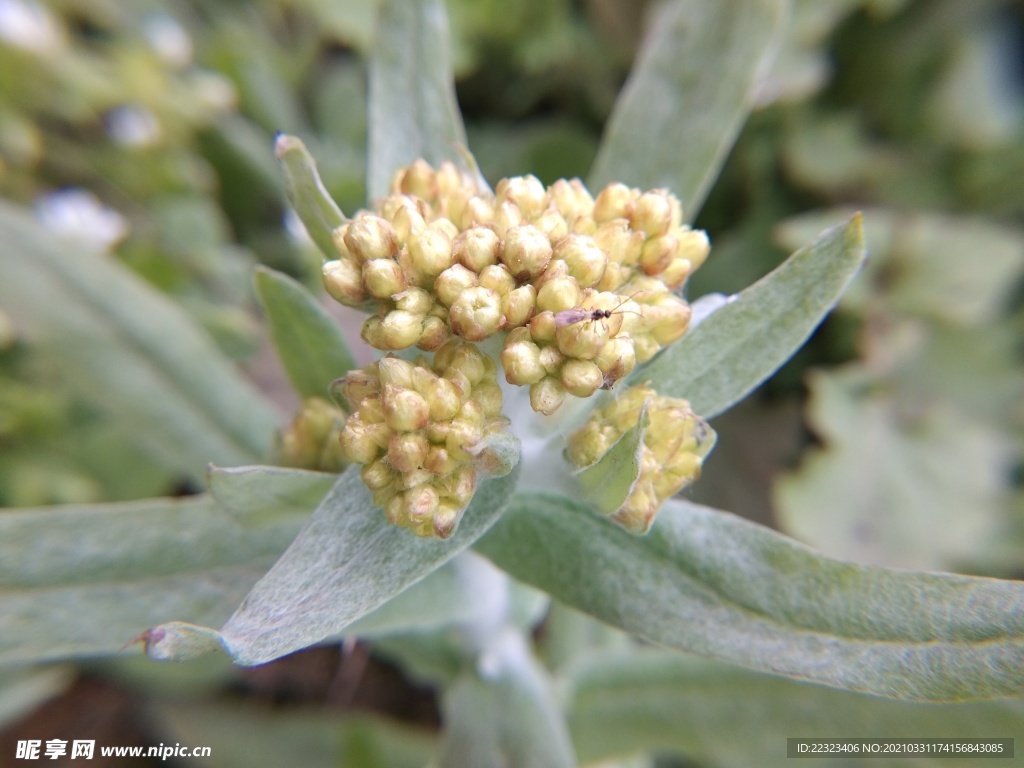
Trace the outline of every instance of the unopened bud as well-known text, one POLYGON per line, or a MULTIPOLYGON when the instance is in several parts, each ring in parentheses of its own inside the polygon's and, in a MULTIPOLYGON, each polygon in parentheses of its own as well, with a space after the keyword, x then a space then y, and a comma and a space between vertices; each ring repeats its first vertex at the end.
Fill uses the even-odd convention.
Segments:
POLYGON ((385 423, 392 429, 399 432, 408 432, 420 429, 427 425, 429 418, 429 407, 425 399, 416 391, 385 385, 382 391, 381 399, 384 411, 385 423))
POLYGON ((593 361, 572 359, 566 361, 560 371, 560 382, 567 392, 577 397, 585 398, 590 396, 603 385, 604 377, 598 366, 593 361))
POLYGON ((633 229, 642 231, 650 238, 664 235, 669 232, 673 222, 673 205, 667 190, 656 190, 641 194, 636 200, 630 220, 633 229))
POLYGON ((395 433, 390 440, 387 453, 388 459, 393 467, 400 472, 408 473, 422 468, 429 452, 430 444, 424 435, 413 432, 395 433))
POLYGON ((551 244, 545 234, 530 224, 509 229, 504 239, 501 260, 507 266, 510 273, 520 282, 528 282, 539 276, 551 260, 552 252, 551 244))
POLYGON ((478 284, 478 275, 461 264, 456 264, 441 273, 434 284, 435 293, 444 305, 450 307, 463 292, 478 284))
POLYGON ((605 252, 600 248, 592 237, 581 235, 570 235, 557 244, 553 253, 553 258, 564 261, 568 268, 569 273, 577 282, 581 288, 593 287, 599 282, 607 267, 608 258, 605 252))
POLYGON ((488 338, 500 330, 502 323, 502 303, 500 295, 492 290, 479 285, 462 291, 451 305, 449 312, 449 322, 452 332, 468 341, 477 342, 488 338))
POLYGON ((525 218, 529 220, 541 214, 548 206, 550 199, 542 183, 533 174, 519 177, 507 178, 500 181, 495 190, 496 198, 499 204, 508 201, 514 203, 520 210, 525 218))
POLYGON ((343 259, 324 262, 322 269, 323 284, 328 294, 340 303, 347 306, 358 307, 367 299, 362 284, 361 271, 358 265, 353 260, 343 259))
POLYGON ((432 285, 438 275, 453 264, 452 243, 447 228, 434 221, 417 235, 412 236, 408 243, 408 254, 420 285, 432 285))
POLYGON ((635 198, 639 196, 635 191, 620 183, 615 183, 609 185, 598 194, 594 204, 593 217, 599 225, 615 219, 629 219, 632 212, 635 198))
POLYGON ((504 329, 520 327, 528 322, 536 310, 537 302, 537 291, 534 286, 529 284, 508 292, 503 298, 502 311, 505 319, 504 324, 504 329))
POLYGON ((390 222, 378 216, 366 214, 358 217, 350 222, 344 237, 344 241, 350 253, 361 262, 377 259, 390 259, 397 255, 398 245, 396 233, 390 222))
POLYGON ((540 349, 532 340, 528 330, 524 328, 519 328, 510 332, 501 354, 501 360, 507 381, 511 384, 518 385, 536 384, 547 375, 540 359, 540 349))
POLYGON ((560 381, 552 377, 547 377, 530 387, 530 399, 532 410, 547 415, 551 415, 557 411, 564 401, 565 391, 560 381))
POLYGON ((453 250, 454 258, 465 267, 473 272, 478 274, 485 268, 497 263, 500 246, 500 239, 494 231, 486 227, 474 227, 459 234, 453 242, 453 250))
POLYGON ((362 270, 363 286, 369 294, 378 299, 387 299, 406 289, 405 277, 398 263, 389 259, 376 259, 364 263, 362 270))

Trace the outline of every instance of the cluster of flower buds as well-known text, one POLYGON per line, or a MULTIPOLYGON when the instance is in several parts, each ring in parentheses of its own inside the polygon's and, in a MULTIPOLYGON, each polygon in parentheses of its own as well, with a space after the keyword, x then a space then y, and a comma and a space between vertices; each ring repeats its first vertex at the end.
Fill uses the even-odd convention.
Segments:
POLYGON ((640 474, 631 493, 611 519, 636 535, 646 533, 663 502, 699 477, 703 459, 713 447, 714 434, 703 420, 692 412, 686 400, 659 396, 648 384, 630 388, 608 405, 592 413, 587 423, 568 438, 566 456, 573 465, 582 469, 596 464, 621 437, 628 430, 637 424, 645 403, 649 420, 643 436, 640 474))
POLYGON ((279 433, 275 447, 276 463, 284 466, 328 472, 339 472, 347 465, 338 438, 348 416, 342 409, 322 398, 311 397, 304 400, 301 408, 290 424, 279 433))
POLYGON ((342 303, 371 310, 361 335, 371 346, 387 351, 415 346, 431 352, 453 336, 476 343, 507 331, 502 361, 508 383, 530 387, 531 404, 539 413, 552 414, 569 394, 585 398, 601 387, 609 387, 686 332, 690 307, 674 293, 709 254, 707 236, 682 224, 679 200, 663 189, 644 193, 620 184, 609 185, 594 198, 579 180, 560 180, 547 189, 533 175, 502 180, 492 194, 447 162, 435 170, 421 160, 397 173, 390 193, 372 212, 363 212, 333 232, 339 258, 324 265, 326 291, 342 303))
POLYGON ((420 536, 450 537, 475 490, 478 474, 497 475, 508 473, 512 465, 492 448, 492 440, 504 434, 509 421, 501 416, 502 398, 494 362, 468 343, 453 339, 437 348, 431 363, 421 356, 413 364, 390 354, 366 368, 348 373, 340 386, 352 410, 339 439, 347 459, 363 465, 362 478, 372 492, 374 504, 383 507, 390 522, 411 529, 420 536))

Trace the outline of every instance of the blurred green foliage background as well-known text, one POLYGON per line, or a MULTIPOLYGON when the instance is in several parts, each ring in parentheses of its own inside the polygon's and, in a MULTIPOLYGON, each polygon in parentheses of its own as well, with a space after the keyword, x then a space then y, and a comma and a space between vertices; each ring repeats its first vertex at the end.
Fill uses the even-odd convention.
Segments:
MULTIPOLYGON (((713 256, 687 287, 690 297, 739 291, 852 209, 864 210, 871 261, 841 305, 796 357, 748 401, 715 421, 719 445, 691 497, 770 524, 833 555, 868 563, 1018 577, 1024 572, 1024 308, 1024 5, 1016 0, 796 0, 787 37, 757 95, 759 103, 695 224, 711 235, 713 256)), ((252 293, 251 267, 262 262, 317 288, 319 256, 287 209, 271 143, 277 130, 300 135, 316 158, 327 188, 348 214, 364 203, 366 71, 361 56, 372 43, 372 0, 136 0, 0 0, 0 197, 34 207, 40 221, 90 250, 109 247, 121 262, 179 303, 286 411, 296 405, 274 367, 252 293)), ((343 663, 337 649, 316 649, 256 670, 235 670, 219 659, 173 668, 125 662, 55 668, 0 693, 1 748, 40 718, 72 717, 101 700, 110 702, 106 726, 125 739, 223 741, 211 765, 421 765, 437 715, 429 697, 361 647, 343 663), (417 723, 414 729, 353 718, 342 728, 331 713, 354 704, 417 723), (278 751, 240 745, 254 723, 278 751), (145 699, 149 720, 126 713, 145 699), (32 713, 37 703, 61 690, 64 696, 32 713)), ((645 3, 638 0, 450 0, 454 58, 470 146, 488 180, 531 172, 546 183, 586 173, 642 35, 645 3)), ((0 506, 19 507, 197 492, 196 483, 150 455, 130 425, 101 415, 79 393, 60 361, 37 350, 0 308, 0 506)))

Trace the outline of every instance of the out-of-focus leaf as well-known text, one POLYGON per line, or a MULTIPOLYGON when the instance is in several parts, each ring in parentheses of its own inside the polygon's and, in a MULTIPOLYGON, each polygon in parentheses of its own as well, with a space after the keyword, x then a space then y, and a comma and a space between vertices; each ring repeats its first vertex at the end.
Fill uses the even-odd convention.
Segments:
POLYGON ((586 498, 601 515, 610 516, 618 511, 632 492, 640 475, 644 436, 650 421, 646 401, 641 409, 637 423, 623 434, 617 442, 594 464, 579 471, 576 475, 586 498))
POLYGON ((428 762, 436 742, 431 734, 371 716, 345 713, 343 717, 335 713, 270 711, 264 708, 196 706, 193 702, 185 706, 163 703, 153 710, 160 722, 170 728, 173 735, 168 742, 209 746, 219 768, 279 768, 285 765, 299 765, 305 768, 421 768, 428 762))
POLYGON ((0 662, 7 663, 115 653, 148 627, 177 618, 214 626, 221 623, 288 543, 292 532, 274 528, 245 527, 225 513, 207 496, 179 501, 162 499, 112 504, 7 510, 0 514, 0 662))
POLYGON ((442 704, 445 715, 446 728, 442 736, 440 764, 448 766, 470 766, 499 765, 514 768, 574 766, 576 762, 563 717, 555 700, 548 675, 532 656, 523 635, 512 627, 494 637, 472 668, 467 670, 445 691, 442 704))
POLYGON ((293 386, 300 396, 327 398, 330 383, 356 367, 337 322, 325 311, 301 284, 281 273, 262 267, 257 270, 255 278, 256 292, 266 313, 271 334, 275 347, 293 386))
POLYGON ((708 418, 720 413, 741 399, 782 365, 806 340, 839 298, 865 259, 861 217, 855 215, 848 223, 825 231, 811 245, 797 251, 767 276, 735 296, 679 341, 633 375, 636 380, 649 380, 660 394, 687 399, 696 413, 708 418))
POLYGON ((997 536, 1005 497, 1005 481, 1012 463, 1011 446, 990 427, 976 422, 944 401, 903 403, 890 392, 878 391, 870 374, 856 366, 837 374, 814 373, 808 382, 812 397, 807 415, 826 447, 811 454, 798 471, 782 479, 775 487, 776 508, 784 530, 830 555, 868 564, 924 569, 946 569, 968 561, 984 561, 984 552, 997 536))
MULTIPOLYGON (((588 657, 566 672, 565 702, 572 735, 580 760, 588 764, 645 750, 675 749, 702 765, 788 767, 794 762, 786 756, 786 738, 795 736, 840 737, 863 733, 875 738, 901 737, 946 738, 953 734, 961 738, 1024 737, 1024 701, 1019 699, 944 705, 889 701, 788 680, 688 656, 657 651, 630 654, 612 653, 588 657)), ((907 765, 907 758, 878 756, 861 759, 846 755, 840 764, 860 768, 907 765)), ((977 765, 977 757, 944 756, 940 759, 916 758, 913 763, 935 767, 977 765)))
POLYGON ((658 643, 761 670, 882 696, 925 701, 952 701, 1022 694, 1024 683, 1024 583, 868 567, 832 560, 770 530, 726 513, 675 500, 666 503, 648 536, 636 537, 589 513, 583 505, 565 498, 537 493, 517 494, 500 522, 475 547, 510 574, 593 616, 658 643))
POLYGON ((75 670, 69 665, 34 668, 8 668, 0 671, 0 728, 30 712, 48 699, 70 686, 75 676, 75 670))
MULTIPOLYGON (((1024 275, 1024 233, 1019 229, 974 218, 880 208, 864 210, 866 242, 871 257, 863 279, 854 283, 844 305, 859 307, 882 294, 893 309, 905 314, 962 326, 976 326, 991 322, 1005 312, 1018 280, 1024 275)), ((820 228, 848 218, 850 209, 832 209, 808 213, 786 221, 776 231, 776 239, 786 245, 803 241, 820 228)))
POLYGON ((259 664, 338 634, 352 623, 420 580, 479 538, 498 519, 515 485, 518 472, 482 483, 453 536, 445 541, 421 539, 388 523, 382 511, 374 506, 357 470, 351 469, 342 475, 287 552, 257 585, 221 631, 230 654, 241 664, 259 664))
POLYGON ((299 138, 282 134, 275 139, 275 153, 281 165, 285 179, 285 189, 288 199, 310 236, 327 259, 337 258, 337 249, 333 246, 332 231, 346 222, 346 217, 331 197, 320 178, 315 161, 299 138))
POLYGON ((646 189, 667 187, 679 196, 690 221, 696 215, 755 100, 755 87, 766 70, 782 27, 785 3, 775 0, 720 0, 711 4, 700 0, 676 0, 664 6, 654 19, 649 36, 612 115, 588 183, 592 190, 616 181, 646 189))
POLYGON ((465 166, 458 147, 466 144, 465 131, 455 97, 447 17, 443 0, 382 0, 379 5, 375 40, 369 65, 369 146, 367 191, 370 201, 388 194, 392 176, 397 169, 421 158, 435 166, 446 159, 465 166))
POLYGON ((114 423, 127 425, 142 447, 171 469, 200 478, 208 461, 227 464, 249 463, 266 452, 278 415, 175 304, 105 255, 82 249, 43 230, 26 211, 0 205, 0 232, 7 248, 0 264, 0 303, 27 337, 60 365, 68 385, 92 403, 114 423))

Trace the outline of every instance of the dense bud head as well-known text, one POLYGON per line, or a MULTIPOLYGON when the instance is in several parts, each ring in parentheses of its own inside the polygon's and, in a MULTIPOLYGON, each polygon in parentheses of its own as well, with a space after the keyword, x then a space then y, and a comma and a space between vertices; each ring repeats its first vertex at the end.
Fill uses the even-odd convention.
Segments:
POLYGON ((604 375, 594 361, 570 359, 565 362, 560 371, 560 382, 567 392, 577 397, 585 398, 590 396, 604 384, 604 375))
POLYGON ((350 259, 342 259, 324 262, 322 269, 322 276, 325 289, 328 294, 340 303, 347 306, 358 307, 367 299, 362 283, 360 266, 350 259))
POLYGON ((607 267, 608 257, 592 237, 584 235, 570 235, 558 243, 553 252, 553 258, 564 262, 567 266, 568 272, 577 282, 581 288, 593 287, 600 281, 607 267))
POLYGON ((403 271, 397 262, 389 259, 375 259, 364 264, 362 268, 362 276, 363 286, 368 294, 377 299, 387 299, 398 293, 402 292, 407 287, 403 271))
POLYGON ((501 296, 497 292, 482 286, 474 286, 461 291, 449 309, 449 322, 452 332, 469 341, 477 342, 488 338, 500 330, 503 321, 501 296))
POLYGON ((502 179, 498 184, 495 190, 496 198, 499 204, 510 202, 515 204, 520 210, 525 218, 529 220, 539 215, 548 207, 550 200, 549 196, 542 183, 533 175, 502 179))
POLYGON ((532 225, 523 225, 509 229, 504 239, 501 258, 511 274, 518 282, 528 282, 541 275, 551 259, 552 253, 551 243, 545 234, 532 225))
POLYGON ((560 381, 553 377, 547 377, 537 383, 530 386, 530 401, 533 411, 547 415, 551 415, 559 409, 564 401, 565 391, 560 381))
POLYGON ((349 251, 358 261, 363 262, 378 259, 390 259, 396 257, 398 250, 398 244, 396 232, 390 223, 386 219, 370 214, 365 214, 359 216, 350 222, 344 237, 345 244, 349 251))
POLYGON ((614 219, 629 219, 633 209, 635 199, 639 196, 638 192, 620 183, 615 183, 607 186, 599 193, 595 201, 593 213, 593 218, 599 225, 614 219))
POLYGON ((643 193, 636 199, 630 219, 632 229, 644 232, 647 237, 657 237, 667 234, 673 226, 673 218, 678 212, 679 207, 678 202, 666 190, 662 189, 643 193))
POLYGON ((460 264, 455 264, 440 274, 434 284, 434 290, 441 302, 446 306, 450 307, 464 291, 478 284, 478 274, 460 264))
POLYGON ((492 229, 485 227, 474 227, 457 235, 453 242, 453 250, 454 258, 465 267, 478 275, 483 269, 497 263, 501 242, 499 237, 492 229))

